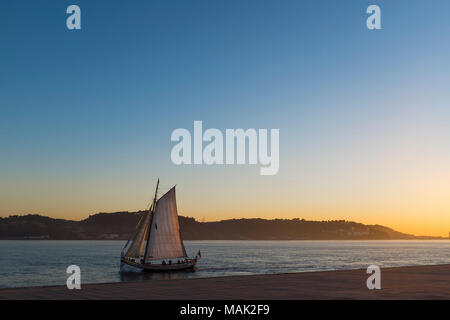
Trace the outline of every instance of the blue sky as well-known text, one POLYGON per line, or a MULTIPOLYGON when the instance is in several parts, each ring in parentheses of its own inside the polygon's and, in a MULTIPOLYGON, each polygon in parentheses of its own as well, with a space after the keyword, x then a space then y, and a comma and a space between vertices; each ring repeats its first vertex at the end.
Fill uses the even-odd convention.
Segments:
POLYGON ((445 190, 448 185, 441 173, 450 169, 448 146, 450 114, 449 107, 450 5, 449 1, 349 1, 248 1, 187 0, 179 1, 17 1, 0 2, 0 146, 2 150, 0 176, 0 215, 31 212, 78 219, 99 211, 134 210, 146 206, 158 175, 166 187, 178 183, 180 212, 206 220, 228 217, 304 217, 313 219, 346 218, 369 223, 385 223, 411 232, 445 233, 436 227, 450 207, 445 190), (170 161, 170 133, 177 128, 192 128, 193 120, 203 120, 205 127, 226 128, 280 128, 280 173, 273 177, 260 177, 258 166, 220 167, 176 167, 170 161), (68 31, 65 22, 67 5, 78 4, 82 12, 82 31, 68 31), (382 11, 382 31, 369 31, 365 26, 367 6, 378 4, 382 11), (440 187, 419 204, 407 202, 424 191, 414 187, 425 182, 440 187), (416 180, 405 183, 412 173, 417 174, 416 180), (281 209, 277 208, 280 201, 287 205, 281 209))

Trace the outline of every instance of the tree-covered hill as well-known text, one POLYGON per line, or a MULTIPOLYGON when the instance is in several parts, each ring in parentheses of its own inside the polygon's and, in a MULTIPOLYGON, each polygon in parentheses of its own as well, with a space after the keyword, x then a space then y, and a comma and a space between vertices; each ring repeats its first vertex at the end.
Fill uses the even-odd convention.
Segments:
MULTIPOLYGON (((183 239, 188 240, 341 240, 367 240, 371 239, 376 240, 420 239, 412 235, 401 233, 387 227, 376 225, 366 225, 359 223, 342 220, 334 221, 309 221, 302 219, 276 219, 272 220, 262 219, 233 219, 214 222, 200 222, 192 218, 180 216, 179 221, 183 239)), ((75 221, 60 219, 55 219, 39 215, 10 216, 6 218, 0 218, 0 239, 53 239, 57 240, 68 239, 127 239, 134 230, 140 215, 145 212, 135 212, 98 213, 80 221, 75 221)))

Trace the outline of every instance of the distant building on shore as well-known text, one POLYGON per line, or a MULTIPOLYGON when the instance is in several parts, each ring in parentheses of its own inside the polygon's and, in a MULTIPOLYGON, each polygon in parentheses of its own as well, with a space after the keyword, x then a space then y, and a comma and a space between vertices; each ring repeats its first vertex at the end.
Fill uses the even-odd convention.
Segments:
POLYGON ((119 238, 119 234, 101 234, 99 237, 99 239, 114 240, 120 239, 119 238))
POLYGON ((49 240, 50 238, 50 236, 48 235, 42 235, 38 236, 24 236, 24 239, 27 240, 49 240))

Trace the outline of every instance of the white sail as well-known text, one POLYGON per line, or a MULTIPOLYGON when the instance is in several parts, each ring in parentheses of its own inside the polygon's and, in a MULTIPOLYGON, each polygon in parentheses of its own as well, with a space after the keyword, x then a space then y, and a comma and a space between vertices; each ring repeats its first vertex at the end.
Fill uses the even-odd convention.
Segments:
POLYGON ((125 257, 130 258, 138 258, 142 256, 143 254, 144 243, 147 238, 147 234, 149 227, 151 215, 147 213, 144 218, 138 226, 138 229, 133 239, 132 238, 132 242, 125 255, 125 257))
POLYGON ((176 201, 175 187, 170 190, 157 201, 156 208, 153 215, 152 220, 149 243, 145 260, 152 260, 173 258, 183 258, 187 256, 180 234, 176 201))

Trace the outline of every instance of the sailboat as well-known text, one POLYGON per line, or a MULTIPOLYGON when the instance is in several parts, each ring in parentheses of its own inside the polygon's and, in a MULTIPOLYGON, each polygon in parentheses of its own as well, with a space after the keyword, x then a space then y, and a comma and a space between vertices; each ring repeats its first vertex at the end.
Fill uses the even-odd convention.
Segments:
POLYGON ((180 234, 176 201, 175 186, 157 200, 159 182, 158 178, 154 199, 148 211, 141 216, 135 231, 122 249, 120 271, 123 272, 161 271, 184 270, 194 270, 197 262, 197 255, 194 259, 190 259, 187 254, 180 234))

